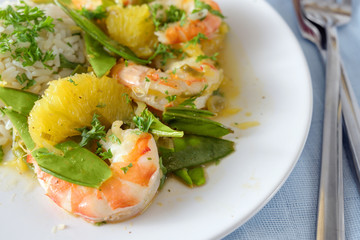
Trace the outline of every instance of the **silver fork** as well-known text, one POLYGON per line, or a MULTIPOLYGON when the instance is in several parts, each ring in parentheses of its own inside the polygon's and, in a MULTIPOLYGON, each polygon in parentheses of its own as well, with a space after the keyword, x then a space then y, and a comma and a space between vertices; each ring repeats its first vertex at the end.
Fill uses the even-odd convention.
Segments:
POLYGON ((317 24, 322 26, 326 32, 326 54, 326 81, 325 104, 323 135, 322 158, 318 210, 317 239, 345 239, 344 222, 343 189, 342 160, 342 132, 341 115, 340 92, 340 84, 341 72, 336 27, 345 24, 350 20, 351 12, 351 0, 317 0, 302 0, 301 3, 306 17, 317 24))

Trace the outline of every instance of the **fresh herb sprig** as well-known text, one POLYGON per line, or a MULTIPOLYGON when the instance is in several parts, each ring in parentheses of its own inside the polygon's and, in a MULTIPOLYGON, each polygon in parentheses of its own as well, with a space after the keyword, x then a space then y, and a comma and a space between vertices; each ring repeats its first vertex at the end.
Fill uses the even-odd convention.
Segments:
POLYGON ((152 17, 153 22, 155 26, 156 31, 167 28, 168 24, 176 22, 180 22, 180 26, 181 26, 185 25, 187 18, 186 12, 184 10, 180 9, 173 5, 170 5, 169 8, 168 8, 163 11, 160 11, 164 9, 163 5, 159 4, 154 4, 150 6, 150 10, 152 17))
POLYGON ((33 65, 39 61, 47 68, 51 70, 51 67, 45 63, 56 58, 52 51, 42 52, 37 43, 37 38, 42 30, 43 31, 54 32, 53 18, 45 15, 45 12, 36 7, 31 7, 21 0, 20 5, 14 6, 9 5, 7 8, 0 10, 0 20, 5 27, 12 25, 14 29, 12 33, 2 33, 0 39, 0 52, 3 53, 10 52, 13 58, 17 61, 21 62, 24 67, 33 65), (29 44, 25 47, 19 47, 24 44, 29 44))
POLYGON ((99 140, 103 139, 106 135, 105 128, 98 119, 99 115, 95 114, 94 113, 91 124, 91 129, 88 129, 90 128, 86 126, 86 127, 75 129, 80 132, 81 132, 82 139, 80 143, 78 144, 82 147, 85 146, 92 140, 99 140))
POLYGON ((213 9, 210 5, 206 3, 201 1, 202 0, 194 0, 195 5, 195 9, 191 12, 194 13, 198 12, 204 9, 208 10, 210 13, 223 19, 225 17, 220 11, 213 9))
POLYGON ((150 112, 145 110, 140 114, 142 115, 136 116, 133 118, 133 122, 134 122, 137 128, 139 128, 140 131, 144 132, 148 132, 150 128, 150 127, 154 120, 153 116, 149 113, 150 112))

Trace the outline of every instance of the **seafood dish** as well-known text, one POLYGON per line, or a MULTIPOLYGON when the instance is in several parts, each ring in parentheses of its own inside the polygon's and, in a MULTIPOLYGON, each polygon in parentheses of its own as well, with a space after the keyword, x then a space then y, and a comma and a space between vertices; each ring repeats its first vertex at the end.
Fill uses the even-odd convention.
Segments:
POLYGON ((141 214, 151 203, 170 175, 187 185, 194 188, 206 184, 206 165, 217 162, 234 151, 234 142, 222 138, 234 131, 213 119, 219 113, 225 109, 228 103, 222 85, 229 80, 221 67, 219 59, 226 35, 229 30, 218 4, 212 0, 35 0, 5 3, 0 7, 0 167, 14 167, 20 172, 30 171, 35 176, 48 197, 60 208, 91 223, 101 223, 122 221, 141 214))

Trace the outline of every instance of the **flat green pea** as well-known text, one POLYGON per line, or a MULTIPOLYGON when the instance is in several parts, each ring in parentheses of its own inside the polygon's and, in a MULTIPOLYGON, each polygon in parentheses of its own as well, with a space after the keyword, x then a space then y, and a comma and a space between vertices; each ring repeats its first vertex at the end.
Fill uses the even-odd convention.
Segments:
POLYGON ((24 115, 28 115, 33 107, 35 102, 39 99, 39 96, 35 94, 15 89, 3 87, 0 87, 0 100, 2 100, 3 101, 5 105, 10 107, 15 111, 24 115))
POLYGON ((110 178, 112 174, 111 170, 107 164, 95 154, 84 148, 82 148, 74 142, 68 141, 54 146, 58 149, 63 152, 63 155, 57 155, 50 152, 45 148, 37 149, 31 154, 35 159, 42 170, 56 177, 71 183, 94 188, 99 188, 103 182, 110 178))
POLYGON ((97 41, 92 38, 89 34, 85 33, 84 37, 85 41, 86 50, 87 58, 91 65, 97 77, 101 77, 107 73, 116 63, 116 58, 112 56, 107 52, 106 52, 101 44, 97 41))
POLYGON ((213 116, 213 113, 204 110, 185 108, 187 107, 179 107, 175 108, 167 108, 163 115, 163 120, 172 128, 183 131, 188 134, 194 134, 203 136, 207 136, 219 138, 233 132, 232 130, 226 127, 220 123, 207 118, 208 117, 213 116))
POLYGON ((191 169, 188 170, 188 174, 190 177, 192 181, 196 186, 200 186, 206 183, 205 172, 204 173, 204 168, 200 166, 201 167, 198 167, 191 169))
POLYGON ((173 141, 174 145, 174 149, 167 149, 159 146, 159 153, 162 158, 162 162, 164 166, 168 172, 173 172, 185 168, 190 168, 199 166, 206 163, 215 161, 228 155, 234 151, 234 142, 222 139, 204 136, 190 135, 185 135, 181 138, 174 138, 173 141))
POLYGON ((32 150, 35 148, 35 144, 30 135, 28 127, 28 121, 27 123, 28 118, 27 115, 22 114, 8 108, 4 108, 3 111, 9 118, 15 128, 19 133, 19 134, 24 142, 26 147, 30 150, 32 150))
POLYGON ((84 31, 97 41, 101 43, 105 48, 114 53, 124 58, 141 64, 146 64, 150 62, 147 60, 141 59, 136 56, 128 47, 122 45, 105 34, 98 26, 75 10, 69 7, 67 3, 69 1, 59 0, 55 0, 55 3, 60 7, 61 7, 64 12, 71 17, 78 26, 84 31))
POLYGON ((174 174, 183 181, 189 186, 192 187, 193 185, 192 179, 191 178, 188 173, 188 169, 184 168, 179 170, 174 171, 174 174))

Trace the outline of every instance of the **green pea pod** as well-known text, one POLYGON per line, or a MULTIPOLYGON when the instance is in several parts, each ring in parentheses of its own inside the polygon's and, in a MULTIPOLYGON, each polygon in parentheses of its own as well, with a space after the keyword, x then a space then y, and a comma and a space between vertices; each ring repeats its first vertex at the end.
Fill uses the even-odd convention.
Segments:
POLYGON ((27 115, 22 114, 8 108, 4 108, 3 111, 9 118, 15 128, 19 133, 19 134, 24 142, 26 147, 30 150, 32 150, 35 148, 35 144, 30 135, 28 127, 28 121, 27 123, 28 118, 27 115))
POLYGON ((196 186, 200 186, 205 184, 206 182, 205 174, 204 169, 205 168, 201 167, 202 166, 191 169, 188 170, 188 174, 192 180, 192 181, 196 186))
POLYGON ((169 113, 173 113, 184 114, 189 116, 198 117, 205 117, 207 118, 216 116, 216 114, 210 111, 206 110, 192 108, 186 107, 178 106, 176 107, 170 107, 166 108, 166 112, 169 113))
POLYGON ((15 111, 24 115, 28 115, 33 107, 35 102, 39 99, 38 95, 32 93, 19 90, 10 88, 0 87, 0 100, 2 100, 3 101, 5 105, 10 107, 15 111))
POLYGON ((32 155, 35 159, 42 170, 56 177, 71 183, 94 188, 99 188, 103 182, 111 177, 112 173, 108 165, 96 155, 88 150, 71 141, 57 144, 55 147, 63 152, 63 156, 58 155, 51 153, 45 148, 38 149, 33 152, 32 155))
POLYGON ((4 154, 2 146, 0 144, 0 164, 3 160, 4 154))
POLYGON ((176 109, 168 108, 163 114, 163 120, 172 128, 183 131, 188 134, 194 134, 203 136, 207 136, 219 138, 233 132, 232 130, 226 127, 220 123, 209 119, 203 116, 209 116, 211 112, 202 110, 186 108, 180 109, 176 109))
POLYGON ((179 137, 183 137, 184 134, 183 131, 177 131, 172 129, 164 124, 157 118, 146 108, 144 111, 145 111, 145 114, 149 115, 152 119, 152 123, 150 127, 150 132, 158 136, 163 137, 175 137, 173 138, 179 137))
POLYGON ((100 43, 107 49, 112 52, 124 58, 135 62, 141 64, 146 64, 150 62, 147 60, 141 59, 136 56, 128 47, 122 45, 105 34, 98 26, 75 10, 69 7, 69 5, 63 0, 55 0, 55 3, 68 15, 69 15, 80 28, 100 43))
POLYGON ((159 153, 162 158, 162 162, 164 166, 168 172, 173 172, 185 168, 190 168, 199 166, 206 163, 215 161, 228 155, 234 151, 234 142, 222 139, 204 136, 190 135, 185 135, 181 138, 174 138, 173 141, 174 145, 174 149, 170 149, 159 147, 159 153))
POLYGON ((189 186, 192 187, 193 185, 193 183, 191 178, 188 173, 188 169, 184 168, 179 170, 174 171, 175 176, 177 176, 179 178, 185 183, 189 186))
POLYGON ((89 34, 85 33, 84 37, 85 41, 86 50, 87 58, 91 65, 97 77, 101 77, 107 73, 116 63, 116 58, 112 56, 107 52, 106 52, 101 44, 97 41, 92 38, 89 34))

